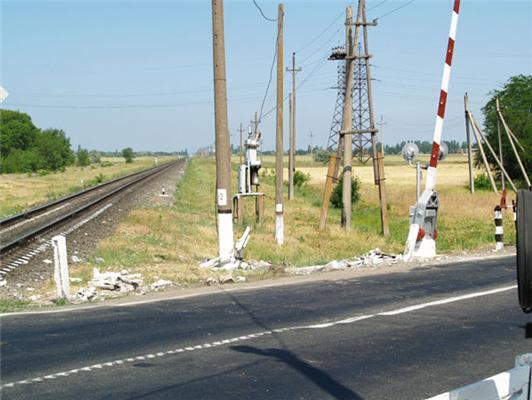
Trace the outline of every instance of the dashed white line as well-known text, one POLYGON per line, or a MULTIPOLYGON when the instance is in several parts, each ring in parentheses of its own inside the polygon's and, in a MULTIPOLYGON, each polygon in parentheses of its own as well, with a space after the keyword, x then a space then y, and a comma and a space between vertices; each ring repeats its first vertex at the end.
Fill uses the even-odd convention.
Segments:
POLYGON ((89 372, 93 370, 134 362, 139 360, 154 359, 169 355, 200 350, 237 342, 249 340, 262 336, 299 330, 322 329, 328 328, 339 325, 350 324, 363 320, 381 316, 392 316, 415 311, 426 308, 466 300, 503 292, 515 289, 517 285, 513 285, 489 290, 471 293, 465 295, 455 296, 444 299, 419 304, 388 311, 373 314, 356 316, 328 322, 308 325, 296 326, 280 328, 262 331, 240 336, 202 344, 188 346, 183 348, 174 349, 156 353, 151 353, 123 359, 106 362, 68 371, 64 371, 35 378, 22 380, 5 384, 0 386, 0 390, 7 388, 11 388, 17 385, 28 384, 35 382, 41 382, 45 379, 54 379, 60 377, 67 377, 80 371, 89 372))

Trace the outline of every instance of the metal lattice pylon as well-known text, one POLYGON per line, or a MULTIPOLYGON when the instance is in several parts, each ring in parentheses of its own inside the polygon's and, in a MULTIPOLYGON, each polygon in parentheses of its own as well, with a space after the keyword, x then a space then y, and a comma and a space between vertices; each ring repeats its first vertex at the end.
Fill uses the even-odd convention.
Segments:
MULTIPOLYGON (((365 130, 369 133, 360 133, 353 135, 353 157, 363 164, 367 163, 372 157, 370 152, 371 142, 369 104, 367 82, 367 74, 365 60, 362 58, 356 58, 355 62, 353 78, 353 87, 352 91, 353 97, 353 130, 365 130)), ((337 80, 337 85, 332 89, 337 89, 337 96, 330 131, 327 146, 327 151, 331 152, 335 152, 337 147, 342 125, 342 118, 345 99, 345 63, 341 61, 337 68, 338 75, 337 80)), ((361 44, 359 43, 358 50, 358 54, 362 54, 361 44)))

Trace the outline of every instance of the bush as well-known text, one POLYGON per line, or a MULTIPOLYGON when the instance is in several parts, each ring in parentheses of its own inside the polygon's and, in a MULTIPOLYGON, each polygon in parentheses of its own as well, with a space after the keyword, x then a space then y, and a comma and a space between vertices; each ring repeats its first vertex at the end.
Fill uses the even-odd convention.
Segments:
POLYGON ((480 190, 491 190, 492 188, 491 183, 487 174, 483 174, 476 176, 474 179, 474 185, 475 189, 480 190))
POLYGON ((304 174, 303 172, 296 170, 293 177, 295 186, 299 188, 300 188, 307 183, 310 179, 310 175, 308 174, 304 174))
POLYGON ((90 165, 91 161, 89 157, 89 153, 88 150, 84 149, 79 146, 78 145, 77 156, 77 165, 80 166, 86 166, 90 165))
POLYGON ((313 154, 313 160, 316 162, 327 163, 329 158, 329 154, 326 150, 322 149, 318 149, 320 150, 316 150, 313 154))
MULTIPOLYGON (((341 176, 334 188, 330 201, 332 206, 335 208, 341 209, 343 206, 342 198, 343 194, 343 176, 341 176)), ((352 204, 356 204, 360 198, 360 180, 356 177, 352 177, 351 192, 351 200, 352 204)))
POLYGON ((133 149, 129 147, 128 148, 124 148, 122 151, 122 157, 124 157, 126 163, 131 163, 133 162, 134 154, 133 149))

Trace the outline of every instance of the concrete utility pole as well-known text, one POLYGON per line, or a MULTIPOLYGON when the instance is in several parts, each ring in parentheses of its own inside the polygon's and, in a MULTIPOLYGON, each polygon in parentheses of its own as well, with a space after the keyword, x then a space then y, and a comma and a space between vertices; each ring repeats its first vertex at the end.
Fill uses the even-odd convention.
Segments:
POLYGON ((470 125, 468 109, 468 96, 467 91, 464 96, 464 108, 465 114, 466 132, 467 146, 468 158, 469 180, 470 194, 475 192, 474 186, 473 165, 472 152, 472 148, 470 134, 470 125))
POLYGON ((289 162, 289 194, 288 198, 291 199, 294 197, 294 175, 296 167, 295 166, 296 138, 296 84, 295 82, 296 78, 296 74, 303 69, 299 68, 296 69, 295 64, 295 51, 292 54, 292 68, 287 68, 287 72, 291 72, 292 76, 291 110, 290 117, 290 139, 289 162))
POLYGON ((289 93, 289 146, 288 169, 288 200, 291 200, 294 196, 294 190, 293 173, 294 169, 293 164, 292 148, 293 128, 293 93, 289 93))
MULTIPOLYGON (((504 165, 503 158, 502 142, 500 126, 500 122, 499 113, 500 109, 499 100, 500 99, 496 98, 497 121, 497 123, 498 143, 499 147, 499 156, 501 164, 504 165)), ((505 189, 505 180, 504 175, 501 170, 501 190, 504 191, 505 189)))
POLYGON ((233 228, 232 219, 230 145, 227 115, 227 103, 224 34, 223 5, 223 0, 212 0, 213 49, 214 89, 215 117, 215 143, 216 149, 215 153, 216 163, 216 202, 218 218, 218 233, 219 255, 221 263, 229 262, 233 256, 233 228))
POLYGON ((242 123, 240 123, 240 130, 239 128, 240 136, 240 143, 239 154, 240 164, 238 165, 242 165, 243 163, 243 130, 242 123))
MULTIPOLYGON (((352 204, 351 200, 352 154, 352 84, 354 51, 353 28, 353 13, 352 9, 349 5, 346 10, 346 49, 347 53, 346 58, 346 89, 342 125, 343 142, 345 143, 343 158, 343 173, 342 226, 348 231, 351 227, 351 209, 352 204)), ((358 25, 356 30, 359 31, 358 25)))
MULTIPOLYGON (((385 236, 389 236, 389 229, 387 203, 384 172, 384 149, 381 153, 377 151, 377 144, 374 115, 373 110, 372 87, 371 70, 369 60, 370 56, 369 53, 367 27, 369 25, 366 20, 365 0, 359 0, 359 14, 357 17, 357 23, 360 19, 360 12, 362 15, 363 35, 364 43, 364 58, 366 70, 366 79, 368 99, 368 107, 370 120, 371 142, 375 184, 378 186, 380 206, 381 226, 381 233, 385 236)), ((355 32, 355 40, 357 40, 357 35, 355 32)))
POLYGON ((283 78, 284 71, 283 64, 284 55, 283 50, 283 28, 284 6, 281 2, 278 7, 278 16, 277 20, 278 24, 277 45, 277 102, 276 125, 276 186, 275 209, 276 216, 275 221, 275 240, 278 245, 284 244, 284 227, 283 204, 282 194, 283 176, 283 155, 284 151, 283 146, 283 78))

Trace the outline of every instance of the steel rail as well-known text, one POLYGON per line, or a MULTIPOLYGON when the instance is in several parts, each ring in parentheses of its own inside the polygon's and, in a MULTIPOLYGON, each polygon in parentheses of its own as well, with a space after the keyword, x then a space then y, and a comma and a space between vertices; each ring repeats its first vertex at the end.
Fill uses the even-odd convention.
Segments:
MULTIPOLYGON (((116 194, 141 181, 164 171, 177 164, 180 160, 177 160, 151 169, 142 171, 143 175, 105 194, 90 202, 79 207, 74 210, 55 219, 17 238, 6 244, 2 244, 0 247, 0 254, 4 254, 9 251, 39 234, 73 217, 116 194)), ((133 176, 139 175, 139 172, 128 176, 130 178, 133 176)))
POLYGON ((161 165, 143 170, 127 175, 84 189, 80 191, 53 201, 28 209, 9 217, 0 220, 0 228, 5 227, 5 226, 27 218, 46 210, 50 209, 67 201, 81 196, 87 193, 92 192, 115 183, 119 182, 161 167, 174 161, 170 161, 161 165))

